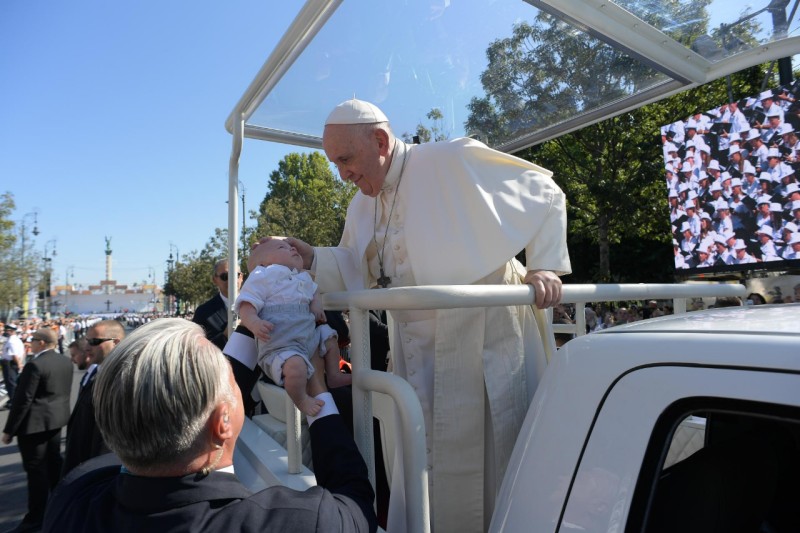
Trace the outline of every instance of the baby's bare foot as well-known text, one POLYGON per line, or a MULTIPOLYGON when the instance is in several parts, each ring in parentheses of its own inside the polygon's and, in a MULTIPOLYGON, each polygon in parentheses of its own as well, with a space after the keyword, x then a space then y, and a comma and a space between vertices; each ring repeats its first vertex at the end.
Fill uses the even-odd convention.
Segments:
POLYGON ((309 416, 313 416, 317 415, 320 411, 325 402, 310 396, 306 396, 306 398, 300 402, 297 406, 300 411, 309 416))

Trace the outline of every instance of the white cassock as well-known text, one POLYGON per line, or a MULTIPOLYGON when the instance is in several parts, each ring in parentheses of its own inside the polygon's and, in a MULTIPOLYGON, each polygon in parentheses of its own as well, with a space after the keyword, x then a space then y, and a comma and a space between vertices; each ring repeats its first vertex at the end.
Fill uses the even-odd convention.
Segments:
MULTIPOLYGON (((528 270, 543 269, 565 275, 571 269, 567 251, 565 200, 549 171, 516 157, 493 150, 474 140, 462 138, 447 142, 412 145, 397 142, 383 188, 376 199, 358 192, 349 206, 342 240, 337 248, 316 248, 313 268, 321 292, 374 288, 380 275, 379 252, 391 287, 449 284, 520 284, 526 269, 512 258, 525 248, 528 270)), ((490 522, 495 497, 525 413, 545 363, 541 338, 530 306, 391 312, 394 328, 390 337, 393 371, 411 384, 420 399, 426 426, 432 519, 435 531, 484 531, 490 522)), ((389 514, 388 531, 405 531, 401 466, 396 458, 389 514)))

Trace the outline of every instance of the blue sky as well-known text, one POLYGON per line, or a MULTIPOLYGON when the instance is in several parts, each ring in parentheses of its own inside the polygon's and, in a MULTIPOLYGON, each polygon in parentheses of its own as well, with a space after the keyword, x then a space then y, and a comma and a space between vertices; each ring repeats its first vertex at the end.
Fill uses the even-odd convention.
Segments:
MULTIPOLYGON (((223 122, 301 6, 300 0, 263 1, 245 0, 176 2, 145 0, 125 3, 94 0, 3 0, 0 9, 0 192, 11 191, 17 204, 14 221, 36 209, 40 233, 34 245, 40 254, 49 240, 57 240, 53 266, 55 283, 62 283, 71 266, 76 284, 97 283, 105 274, 104 236, 112 237, 113 279, 127 284, 149 280, 151 269, 160 285, 172 242, 182 254, 201 249, 216 227, 227 227, 227 177, 231 140, 223 122)), ((263 198, 268 175, 292 146, 245 140, 240 179, 245 186, 247 209, 255 208, 263 198)))

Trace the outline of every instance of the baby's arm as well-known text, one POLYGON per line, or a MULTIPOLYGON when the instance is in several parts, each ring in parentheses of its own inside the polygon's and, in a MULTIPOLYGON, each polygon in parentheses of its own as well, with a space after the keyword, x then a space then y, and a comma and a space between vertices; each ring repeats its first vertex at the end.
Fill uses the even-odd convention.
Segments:
POLYGON ((314 294, 314 295, 309 305, 310 310, 314 314, 315 318, 317 324, 325 323, 327 321, 322 304, 320 295, 318 289, 314 294))
POLYGON ((250 302, 244 301, 239 304, 239 315, 243 324, 253 333, 255 337, 262 341, 270 341, 270 334, 274 326, 268 321, 259 318, 255 308, 250 302))

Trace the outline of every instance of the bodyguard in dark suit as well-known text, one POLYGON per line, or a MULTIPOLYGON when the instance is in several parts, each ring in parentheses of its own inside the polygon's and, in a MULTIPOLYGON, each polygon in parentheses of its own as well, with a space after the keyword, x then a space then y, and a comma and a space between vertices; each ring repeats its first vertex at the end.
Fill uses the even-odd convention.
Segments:
POLYGON ((18 439, 19 448, 28 483, 28 513, 15 531, 37 530, 42 522, 50 490, 55 487, 60 477, 62 462, 60 447, 61 429, 69 420, 69 405, 73 371, 71 361, 54 350, 57 344, 57 334, 49 328, 42 328, 32 335, 31 347, 35 355, 31 361, 25 365, 20 375, 11 410, 2 437, 4 443, 9 444, 15 435, 18 439))
POLYGON ((93 392, 94 382, 103 362, 125 336, 125 330, 121 323, 115 320, 103 320, 92 325, 87 332, 85 338, 91 353, 90 364, 96 365, 86 373, 80 387, 78 398, 74 407, 67 426, 67 437, 64 461, 62 470, 64 475, 81 463, 91 458, 107 453, 109 450, 95 422, 95 406, 93 402, 93 392))
MULTIPOLYGON (((227 333, 228 317, 227 310, 230 304, 228 300, 228 286, 229 274, 228 261, 224 259, 215 263, 212 281, 219 291, 214 297, 199 306, 194 313, 192 321, 202 326, 208 339, 212 341, 218 348, 223 349, 228 339, 227 333)), ((237 273, 237 286, 241 287, 241 273, 237 273)))
POLYGON ((232 470, 234 448, 244 422, 242 397, 225 356, 204 338, 201 328, 183 319, 158 319, 134 331, 110 356, 96 381, 95 392, 97 422, 123 466, 102 467, 87 472, 100 457, 77 468, 58 488, 48 508, 43 531, 185 532, 292 531, 359 532, 375 531, 377 526, 372 504, 374 495, 367 477, 366 466, 322 382, 322 368, 310 379, 308 393, 325 401, 322 414, 309 420, 315 472, 319 486, 302 492, 276 486, 254 494, 241 485, 232 470))

